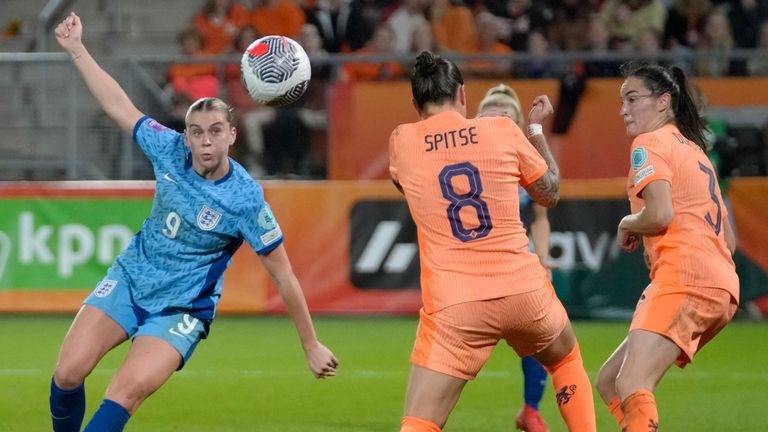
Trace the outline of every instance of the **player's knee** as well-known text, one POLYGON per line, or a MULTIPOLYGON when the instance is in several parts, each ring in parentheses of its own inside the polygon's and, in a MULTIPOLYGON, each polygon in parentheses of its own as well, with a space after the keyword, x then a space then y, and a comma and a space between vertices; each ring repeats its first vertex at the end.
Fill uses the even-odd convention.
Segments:
POLYGON ((145 400, 157 389, 148 382, 137 379, 120 385, 110 385, 106 393, 105 398, 111 400, 125 408, 129 413, 133 414, 141 404, 145 400))
POLYGON ((55 384, 61 389, 72 389, 77 387, 83 383, 90 371, 86 366, 85 368, 81 362, 60 361, 56 365, 53 376, 55 384))
POLYGON ((626 371, 622 371, 616 376, 615 383, 615 387, 616 391, 622 400, 634 393, 641 390, 647 390, 653 392, 654 388, 654 383, 647 382, 647 380, 634 374, 627 373, 626 371))
POLYGON ((601 396, 603 400, 611 400, 616 393, 616 376, 612 373, 605 367, 602 367, 599 371, 597 377, 595 385, 597 390, 601 396))

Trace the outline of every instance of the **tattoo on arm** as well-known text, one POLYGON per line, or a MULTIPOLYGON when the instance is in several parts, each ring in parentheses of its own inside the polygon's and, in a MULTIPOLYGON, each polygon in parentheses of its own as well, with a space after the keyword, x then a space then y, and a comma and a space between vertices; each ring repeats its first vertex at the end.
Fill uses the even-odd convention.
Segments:
POLYGON ((552 155, 544 135, 535 135, 529 139, 534 147, 544 159, 547 164, 548 168, 544 175, 535 182, 527 186, 526 190, 537 203, 545 207, 554 207, 558 202, 560 197, 559 192, 560 184, 559 169, 552 155))

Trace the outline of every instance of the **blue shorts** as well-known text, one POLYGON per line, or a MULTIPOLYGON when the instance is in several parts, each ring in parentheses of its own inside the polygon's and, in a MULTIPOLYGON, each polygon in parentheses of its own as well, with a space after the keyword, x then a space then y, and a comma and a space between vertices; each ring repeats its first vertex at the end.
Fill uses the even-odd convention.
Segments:
POLYGON ((84 303, 100 309, 121 326, 131 339, 140 336, 153 336, 164 340, 176 349, 182 357, 181 369, 191 356, 199 341, 207 337, 210 323, 191 316, 185 310, 177 310, 163 311, 159 313, 150 313, 134 303, 132 298, 129 280, 119 268, 112 267, 105 278, 101 281, 90 295, 85 299, 84 303))

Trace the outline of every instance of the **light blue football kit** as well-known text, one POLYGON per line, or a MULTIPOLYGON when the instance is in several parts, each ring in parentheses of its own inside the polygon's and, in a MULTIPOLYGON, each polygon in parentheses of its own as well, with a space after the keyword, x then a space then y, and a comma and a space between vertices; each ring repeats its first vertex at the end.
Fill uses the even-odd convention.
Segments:
POLYGON ((283 235, 263 195, 263 190, 238 163, 230 159, 230 172, 217 181, 206 180, 193 170, 191 154, 182 135, 145 116, 136 123, 133 138, 151 161, 157 182, 152 211, 126 249, 117 258, 105 277, 84 302, 102 310, 124 328, 130 337, 149 335, 162 338, 175 347, 186 361, 199 341, 206 336, 222 291, 223 273, 229 265, 232 256, 244 240, 260 255, 265 255, 283 242, 283 235))

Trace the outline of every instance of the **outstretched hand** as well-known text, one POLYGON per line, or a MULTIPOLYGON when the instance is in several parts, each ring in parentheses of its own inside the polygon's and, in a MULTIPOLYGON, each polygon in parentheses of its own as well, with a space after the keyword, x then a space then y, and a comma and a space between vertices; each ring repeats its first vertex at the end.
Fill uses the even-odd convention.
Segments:
POLYGON ((529 124, 535 123, 540 124, 549 116, 554 113, 554 109, 547 95, 539 95, 534 98, 530 112, 528 118, 529 124))
POLYGON ((309 367, 316 378, 322 378, 334 376, 336 375, 336 369, 338 365, 338 361, 330 350, 319 342, 309 347, 305 347, 305 353, 309 367))
POLYGON ((83 27, 79 16, 72 12, 55 28, 54 32, 57 41, 65 51, 72 55, 77 55, 77 48, 82 45, 82 37, 83 27))

